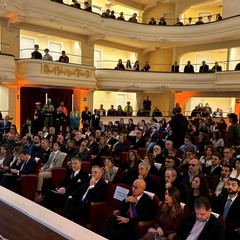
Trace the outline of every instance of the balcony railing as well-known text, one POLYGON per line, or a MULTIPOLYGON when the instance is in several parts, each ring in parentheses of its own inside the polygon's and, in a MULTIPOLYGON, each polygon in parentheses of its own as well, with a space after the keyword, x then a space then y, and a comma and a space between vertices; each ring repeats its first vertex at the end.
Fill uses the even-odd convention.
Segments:
MULTIPOLYGON (((118 61, 114 60, 101 60, 97 61, 94 62, 96 62, 96 66, 94 66, 98 69, 115 69, 118 63, 118 61)), ((168 64, 164 64, 152 63, 150 62, 150 72, 171 72, 171 68, 173 66, 168 64)), ((222 71, 230 71, 235 70, 235 66, 239 63, 240 63, 240 59, 238 60, 225 61, 221 61, 217 62, 219 63, 218 65, 222 67, 222 71)), ((198 63, 194 64, 192 64, 194 68, 194 72, 197 73, 199 72, 200 66, 202 66, 202 64, 198 63)), ((206 63, 209 67, 209 72, 215 72, 211 69, 215 66, 215 63, 211 62, 210 63, 206 63)), ((187 65, 185 64, 179 64, 178 63, 180 72, 184 73, 184 67, 187 65)), ((134 67, 134 62, 131 62, 132 71, 133 69, 134 71, 133 65, 134 67)), ((126 68, 126 61, 123 61, 123 64, 125 68, 126 68)), ((141 64, 140 68, 140 72, 144 65, 141 64)), ((129 69, 125 69, 128 70, 130 70, 129 69)))
MULTIPOLYGON (((94 65, 93 64, 93 59, 89 57, 85 56, 77 55, 78 54, 68 53, 66 51, 66 54, 69 58, 69 63, 78 64, 82 64, 90 66, 94 65)), ((32 48, 23 48, 25 49, 20 49, 20 59, 30 59, 31 57, 31 53, 35 50, 32 48)), ((58 62, 59 61, 59 57, 63 54, 61 52, 51 51, 51 49, 49 49, 49 56, 50 54, 53 58, 53 62, 54 61, 58 62)), ((39 51, 44 57, 44 49, 39 49, 39 51)))

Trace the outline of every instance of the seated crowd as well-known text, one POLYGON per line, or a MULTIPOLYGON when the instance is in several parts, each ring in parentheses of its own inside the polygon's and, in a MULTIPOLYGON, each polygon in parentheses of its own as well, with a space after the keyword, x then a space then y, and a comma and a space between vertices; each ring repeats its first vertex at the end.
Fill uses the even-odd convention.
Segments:
MULTIPOLYGON (((118 62, 117 66, 113 69, 118 70, 127 70, 140 71, 140 67, 138 59, 137 62, 136 60, 133 66, 132 65, 130 60, 127 60, 125 67, 123 63, 122 64, 122 59, 119 59, 118 62)), ((145 71, 145 72, 149 71, 150 67, 149 63, 150 62, 146 61, 144 66, 142 67, 141 71, 145 71)))
MULTIPOLYGON (((36 119, 28 118, 21 130, 21 136, 17 131, 16 127, 9 123, 7 129, 7 118, 1 123, 0 176, 1 185, 13 190, 21 181, 22 175, 35 173, 38 177, 36 192, 36 200, 45 207, 81 224, 90 218, 91 203, 105 201, 109 191, 109 184, 124 184, 131 190, 121 203, 104 221, 102 232, 97 232, 109 239, 187 239, 227 239, 232 240, 239 239, 240 219, 240 157, 239 147, 240 135, 237 115, 233 113, 229 114, 230 126, 227 133, 225 124, 216 124, 209 118, 204 119, 198 116, 193 120, 189 120, 182 115, 179 105, 173 109, 174 117, 168 122, 152 120, 148 122, 141 121, 135 124, 131 118, 127 124, 122 120, 113 125, 102 125, 97 120, 99 111, 104 109, 96 110, 93 116, 86 106, 81 115, 83 128, 79 129, 79 119, 78 126, 68 125, 70 119, 62 101, 57 111, 65 112, 66 121, 57 122, 61 125, 45 126, 46 122, 43 118, 43 130, 37 128, 36 119), (43 184, 53 177, 52 170, 60 167, 64 168, 63 180, 57 188, 51 190, 43 184), (148 229, 140 236, 138 222, 151 221, 148 229), (88 170, 82 167, 88 163, 88 170), (157 207, 153 204, 157 200, 157 207), (40 160, 41 166, 37 169, 40 160)), ((44 115, 50 124, 49 115, 44 115)), ((51 104, 50 98, 47 104, 51 104)))
MULTIPOLYGON (((215 15, 215 20, 213 19, 213 15, 203 16, 205 17, 201 16, 197 17, 197 20, 194 24, 193 20, 192 16, 188 18, 188 23, 184 24, 187 26, 194 25, 198 25, 207 23, 211 23, 215 21, 219 21, 223 19, 220 13, 219 13, 215 15), (204 23, 203 18, 207 18, 205 22, 204 23)), ((101 16, 105 18, 117 19, 118 20, 125 21, 124 13, 120 12, 118 17, 115 16, 115 11, 113 10, 107 9, 105 10, 104 10, 101 16)), ((137 14, 138 13, 133 13, 133 14, 128 20, 128 22, 138 23, 137 14)), ((92 8, 88 1, 85 1, 83 10, 87 11, 92 12, 92 8)), ((72 0, 72 4, 69 5, 71 6, 80 9, 81 9, 81 3, 76 0, 72 0)), ((164 17, 160 17, 158 25, 162 25, 164 26, 169 25, 164 17)), ((184 25, 182 21, 181 21, 179 17, 177 17, 175 22, 174 25, 177 26, 182 26, 184 25)), ((151 17, 150 22, 149 20, 149 25, 157 25, 157 23, 154 17, 151 17)), ((57 2, 63 4, 64 4, 64 0, 52 0, 50 1, 57 2)))

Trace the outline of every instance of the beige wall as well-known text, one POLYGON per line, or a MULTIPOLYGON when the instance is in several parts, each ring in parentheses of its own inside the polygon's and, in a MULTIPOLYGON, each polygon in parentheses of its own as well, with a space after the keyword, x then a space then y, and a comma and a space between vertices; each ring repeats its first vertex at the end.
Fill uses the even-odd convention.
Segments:
POLYGON ((131 52, 124 50, 108 47, 101 45, 96 45, 94 46, 95 50, 98 50, 102 52, 102 58, 103 62, 101 64, 101 68, 110 68, 114 69, 116 66, 119 59, 122 59, 124 65, 126 65, 126 61, 129 59, 131 62, 133 68, 134 63, 138 58, 138 54, 135 52, 131 52))
POLYGON ((240 0, 224 0, 223 3, 223 16, 224 18, 229 17, 236 15, 238 15, 240 11, 240 0))
POLYGON ((11 31, 6 28, 7 27, 1 26, 0 42, 3 43, 9 44, 12 46, 9 48, 5 48, 7 47, 2 46, 1 51, 2 53, 11 54, 15 56, 15 58, 19 58, 20 43, 19 40, 19 29, 11 29, 11 31))
POLYGON ((229 60, 233 62, 230 62, 229 64, 229 70, 234 70, 236 65, 236 64, 240 62, 240 47, 238 48, 231 48, 229 51, 229 60))
POLYGON ((138 22, 142 22, 142 11, 129 7, 128 7, 114 3, 111 5, 108 4, 109 1, 105 0, 94 0, 92 1, 93 5, 100 6, 102 8, 102 12, 103 12, 107 9, 114 10, 116 18, 118 17, 120 12, 123 12, 126 21, 136 12, 138 16, 138 22))
MULTIPOLYGON (((227 61, 227 49, 220 49, 218 50, 206 51, 192 52, 185 54, 180 58, 180 71, 182 72, 188 60, 190 60, 193 65, 196 64, 196 58, 197 54, 209 54, 209 58, 210 62, 208 63, 207 63, 211 69, 213 66, 215 61, 216 61, 220 62, 219 66, 220 64, 222 66, 223 70, 226 70, 226 62, 222 63, 221 62, 222 61, 227 61)), ((199 71, 199 64, 195 69, 195 71, 199 71)))
POLYGON ((95 91, 93 97, 94 101, 93 105, 93 109, 99 109, 101 103, 107 111, 110 107, 110 105, 114 105, 114 106, 116 109, 118 105, 122 105, 122 109, 123 108, 126 106, 126 102, 129 101, 131 102, 131 106, 132 106, 135 113, 135 116, 138 109, 138 104, 136 96, 136 93, 130 92, 121 92, 103 91, 95 91), (121 103, 117 102, 117 94, 121 94, 125 96, 125 103, 123 104, 119 104, 121 103))
POLYGON ((229 111, 229 107, 235 108, 235 98, 214 98, 198 97, 195 97, 191 98, 187 101, 185 111, 189 112, 188 113, 189 116, 191 112, 199 103, 202 103, 204 105, 209 102, 209 106, 213 109, 211 110, 214 111, 218 108, 222 109, 224 113, 224 115, 225 117, 228 111, 229 111))
POLYGON ((7 115, 8 113, 9 115, 9 90, 6 86, 0 85, 0 111, 1 111, 3 116, 7 115))
MULTIPOLYGON (((209 12, 213 15, 215 15, 222 12, 222 8, 220 7, 213 7, 215 8, 209 7, 210 8, 204 7, 194 7, 189 9, 184 12, 184 24, 188 23, 188 18, 191 17, 193 18, 193 20, 192 22, 194 23, 199 20, 196 18, 200 15, 198 14, 201 13, 209 12)), ((201 14, 203 17, 203 21, 206 22, 207 20, 207 15, 205 14, 201 14)), ((213 20, 215 20, 215 16, 213 16, 213 20)))
POLYGON ((171 66, 173 62, 173 49, 171 48, 167 48, 165 49, 159 49, 155 51, 150 53, 148 57, 148 58, 151 68, 152 71, 164 71, 168 72, 171 70, 171 66))
MULTIPOLYGON (((47 34, 29 31, 25 30, 21 30, 21 36, 36 39, 36 42, 39 46, 41 50, 45 50, 43 49, 48 48, 48 42, 52 41, 54 42, 61 43, 62 45, 63 51, 64 49, 69 57, 71 63, 76 63, 80 64, 82 60, 80 56, 81 56, 81 42, 75 40, 54 36, 47 34), (75 56, 72 55, 77 55, 75 56)), ((29 48, 33 48, 33 46, 29 46, 29 48)), ((51 54, 51 49, 49 49, 50 51, 50 56, 51 54)), ((55 58, 54 60, 59 60, 55 58)), ((59 56, 61 55, 59 52, 59 56)), ((42 51, 41 51, 42 53, 44 52, 42 51)))
MULTIPOLYGON (((169 5, 158 5, 155 7, 151 9, 143 14, 143 19, 144 23, 149 23, 151 17, 154 17, 158 25, 159 21, 159 18, 163 16, 164 14, 168 13, 172 13, 174 16, 175 10, 175 5, 173 4, 169 5)), ((166 20, 167 24, 170 22, 166 20)))

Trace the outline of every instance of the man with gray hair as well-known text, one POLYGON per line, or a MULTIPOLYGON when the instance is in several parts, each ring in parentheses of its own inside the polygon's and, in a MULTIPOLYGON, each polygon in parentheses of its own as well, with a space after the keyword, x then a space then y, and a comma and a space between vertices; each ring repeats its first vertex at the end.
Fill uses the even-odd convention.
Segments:
POLYGON ((152 178, 149 174, 150 166, 151 168, 150 164, 149 164, 145 162, 141 162, 138 167, 138 175, 139 173, 138 179, 143 179, 145 181, 146 185, 146 191, 152 192, 155 193, 156 187, 156 183, 155 179, 152 178))

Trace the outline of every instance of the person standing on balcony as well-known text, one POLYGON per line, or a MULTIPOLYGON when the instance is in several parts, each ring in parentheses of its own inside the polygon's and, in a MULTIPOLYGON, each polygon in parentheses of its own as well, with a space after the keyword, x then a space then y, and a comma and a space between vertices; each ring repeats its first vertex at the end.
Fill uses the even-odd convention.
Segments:
POLYGON ((122 63, 122 59, 119 59, 118 62, 117 67, 116 65, 115 70, 125 70, 125 68, 123 64, 122 63))
POLYGON ((130 17, 128 21, 130 22, 137 23, 137 13, 133 13, 132 17, 130 17))
POLYGON ((86 0, 84 3, 84 8, 85 6, 84 10, 87 11, 91 12, 92 10, 92 8, 86 0))
POLYGON ((203 62, 202 60, 202 66, 200 66, 199 72, 201 73, 205 73, 209 72, 209 67, 204 60, 203 62))
POLYGON ((44 55, 42 58, 43 60, 52 61, 53 61, 53 58, 52 57, 49 53, 49 49, 46 48, 44 51, 45 54, 44 55))
POLYGON ((150 68, 149 62, 147 61, 146 61, 144 66, 143 67, 141 71, 145 71, 148 72, 150 68))
POLYGON ((238 63, 235 68, 234 70, 236 71, 240 71, 240 63, 238 63))
POLYGON ((156 21, 155 21, 154 17, 152 17, 149 22, 149 25, 156 25, 156 21))
POLYGON ((150 115, 151 107, 151 100, 149 100, 149 96, 146 96, 146 98, 143 102, 144 110, 146 114, 146 116, 149 116, 150 115))
POLYGON ((195 24, 197 25, 204 24, 203 19, 204 18, 200 16, 199 18, 198 16, 198 20, 195 24))
POLYGON ((42 59, 42 55, 39 51, 39 45, 37 44, 34 45, 34 50, 31 54, 31 59, 42 59))
POLYGON ((132 105, 131 107, 130 102, 127 102, 127 104, 124 108, 124 112, 128 115, 126 116, 132 116, 133 110, 132 105))
POLYGON ((215 72, 222 71, 222 67, 218 65, 218 63, 216 60, 215 64, 211 70, 213 72, 215 72))
POLYGON ((59 58, 59 62, 69 63, 69 57, 67 56, 65 51, 63 49, 62 54, 59 58))
POLYGON ((172 66, 171 71, 171 72, 176 73, 180 72, 179 71, 179 65, 178 65, 176 60, 172 66))
POLYGON ((118 20, 125 21, 124 14, 123 12, 120 12, 120 14, 118 18, 116 19, 118 20))
POLYGON ((187 64, 184 68, 184 73, 194 73, 194 69, 193 64, 192 66, 190 59, 187 63, 187 64))

